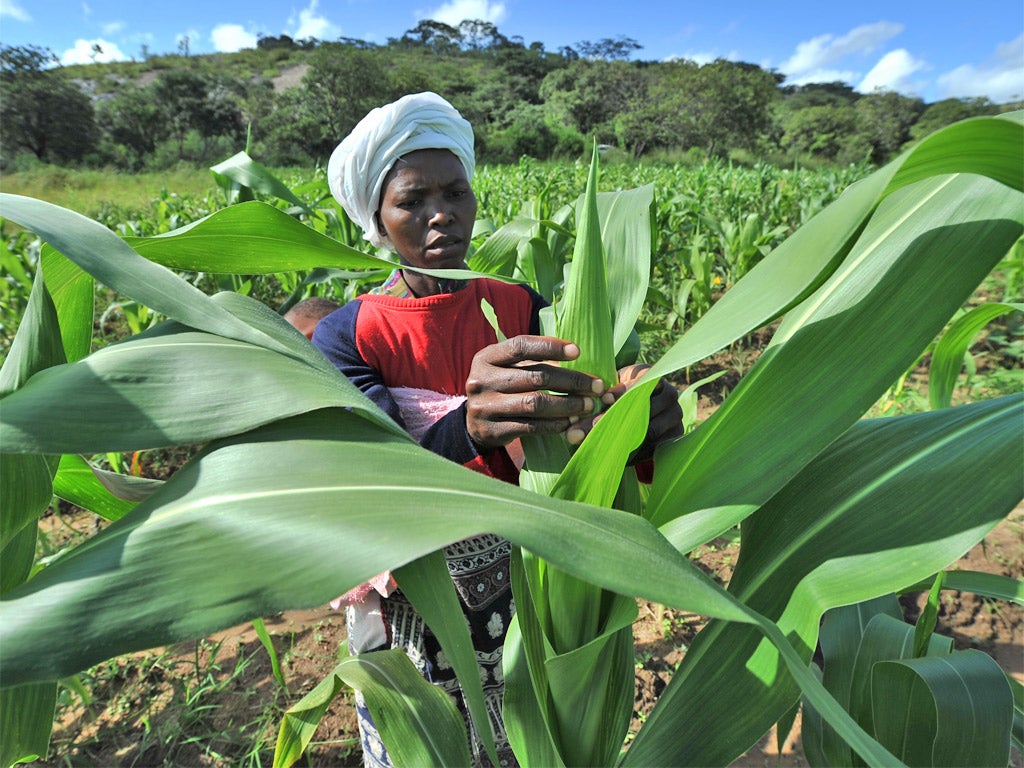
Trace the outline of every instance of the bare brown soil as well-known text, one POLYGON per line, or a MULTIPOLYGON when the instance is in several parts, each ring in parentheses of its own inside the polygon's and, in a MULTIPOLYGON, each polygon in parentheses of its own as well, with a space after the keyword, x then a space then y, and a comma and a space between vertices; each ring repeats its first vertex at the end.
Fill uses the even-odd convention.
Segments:
MULTIPOLYGON (((275 680, 269 658, 250 623, 202 640, 116 659, 90 672, 87 681, 93 700, 87 708, 75 702, 60 709, 49 758, 36 764, 50 766, 223 766, 270 764, 280 714, 331 671, 346 635, 343 614, 328 607, 292 612, 265 619, 282 666, 287 692, 275 680)), ((988 653, 1020 681, 1024 683, 1024 608, 988 601, 967 593, 952 593, 942 604, 937 632, 952 636, 958 648, 976 648, 988 653)), ((635 729, 657 700, 703 622, 700 617, 641 601, 635 626, 637 670, 635 729)), ((1024 571, 1024 504, 957 563, 957 567, 1019 577, 1024 571)), ((361 764, 351 697, 346 693, 336 700, 321 723, 307 756, 308 766, 353 766, 361 764)), ((780 751, 772 731, 733 764, 745 768, 806 766, 799 740, 799 720, 780 751)), ((696 552, 696 564, 715 578, 727 583, 736 561, 738 546, 719 539, 696 552)), ((907 601, 909 621, 924 598, 923 594, 907 601)), ((1020 754, 1014 754, 1013 766, 1024 766, 1020 754)))

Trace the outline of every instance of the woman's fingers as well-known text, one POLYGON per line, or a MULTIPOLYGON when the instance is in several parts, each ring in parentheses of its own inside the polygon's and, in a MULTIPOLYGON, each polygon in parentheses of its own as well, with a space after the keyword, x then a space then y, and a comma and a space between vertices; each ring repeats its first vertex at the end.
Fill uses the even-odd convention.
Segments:
POLYGON ((467 402, 467 428, 471 437, 480 446, 503 445, 522 435, 563 432, 573 423, 596 410, 596 399, 606 391, 601 379, 579 372, 561 368, 557 363, 578 358, 579 351, 575 344, 551 337, 537 336, 519 336, 484 348, 474 358, 466 384, 467 402))
POLYGON ((564 369, 553 363, 575 359, 580 354, 577 345, 552 337, 532 336, 518 336, 485 348, 475 355, 466 387, 468 396, 490 391, 508 393, 528 393, 546 391, 563 394, 591 396, 601 396, 606 389, 600 379, 581 372, 564 369))

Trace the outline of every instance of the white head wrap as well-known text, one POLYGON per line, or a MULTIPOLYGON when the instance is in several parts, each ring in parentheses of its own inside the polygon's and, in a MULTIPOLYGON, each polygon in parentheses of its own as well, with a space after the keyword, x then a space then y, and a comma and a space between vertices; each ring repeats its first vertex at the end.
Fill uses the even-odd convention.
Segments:
POLYGON ((384 177, 399 158, 413 151, 424 149, 448 149, 457 156, 465 168, 467 179, 471 181, 475 167, 474 138, 471 126, 448 101, 432 92, 406 95, 392 103, 371 110, 333 152, 328 163, 328 179, 331 192, 348 214, 364 231, 364 237, 378 247, 391 247, 379 234, 373 217, 379 206, 384 177))

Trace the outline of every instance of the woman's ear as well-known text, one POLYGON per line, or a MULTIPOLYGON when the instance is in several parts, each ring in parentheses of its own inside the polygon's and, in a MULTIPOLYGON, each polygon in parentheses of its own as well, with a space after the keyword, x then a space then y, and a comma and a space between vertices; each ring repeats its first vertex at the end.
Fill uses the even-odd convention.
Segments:
POLYGON ((381 237, 386 239, 388 236, 382 221, 379 210, 374 213, 374 218, 378 233, 381 237))

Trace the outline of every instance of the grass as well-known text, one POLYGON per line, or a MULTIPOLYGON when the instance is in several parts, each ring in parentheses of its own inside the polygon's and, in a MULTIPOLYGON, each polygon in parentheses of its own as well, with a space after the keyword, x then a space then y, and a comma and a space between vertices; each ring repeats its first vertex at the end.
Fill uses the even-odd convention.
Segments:
POLYGON ((78 690, 86 692, 90 699, 85 705, 69 686, 60 688, 56 717, 59 726, 55 732, 50 754, 62 755, 50 761, 49 765, 105 765, 113 753, 120 764, 154 764, 153 757, 159 755, 155 764, 260 765, 259 753, 266 750, 273 738, 274 714, 265 693, 247 685, 245 675, 254 656, 241 651, 222 659, 223 643, 201 640, 192 644, 191 658, 180 649, 166 649, 107 661, 78 676, 78 690), (260 698, 260 707, 254 711, 240 704, 251 696, 260 698), (105 717, 99 719, 99 702, 106 704, 105 717), (248 714, 239 718, 232 710, 248 714), (236 707, 224 706, 234 700, 236 707))
POLYGON ((99 170, 80 170, 40 164, 27 170, 0 174, 0 192, 29 196, 56 204, 94 218, 112 204, 131 210, 148 209, 152 201, 160 197, 162 192, 169 190, 181 197, 205 197, 216 192, 217 188, 210 174, 202 172, 191 166, 181 165, 168 171, 131 174, 99 170))

